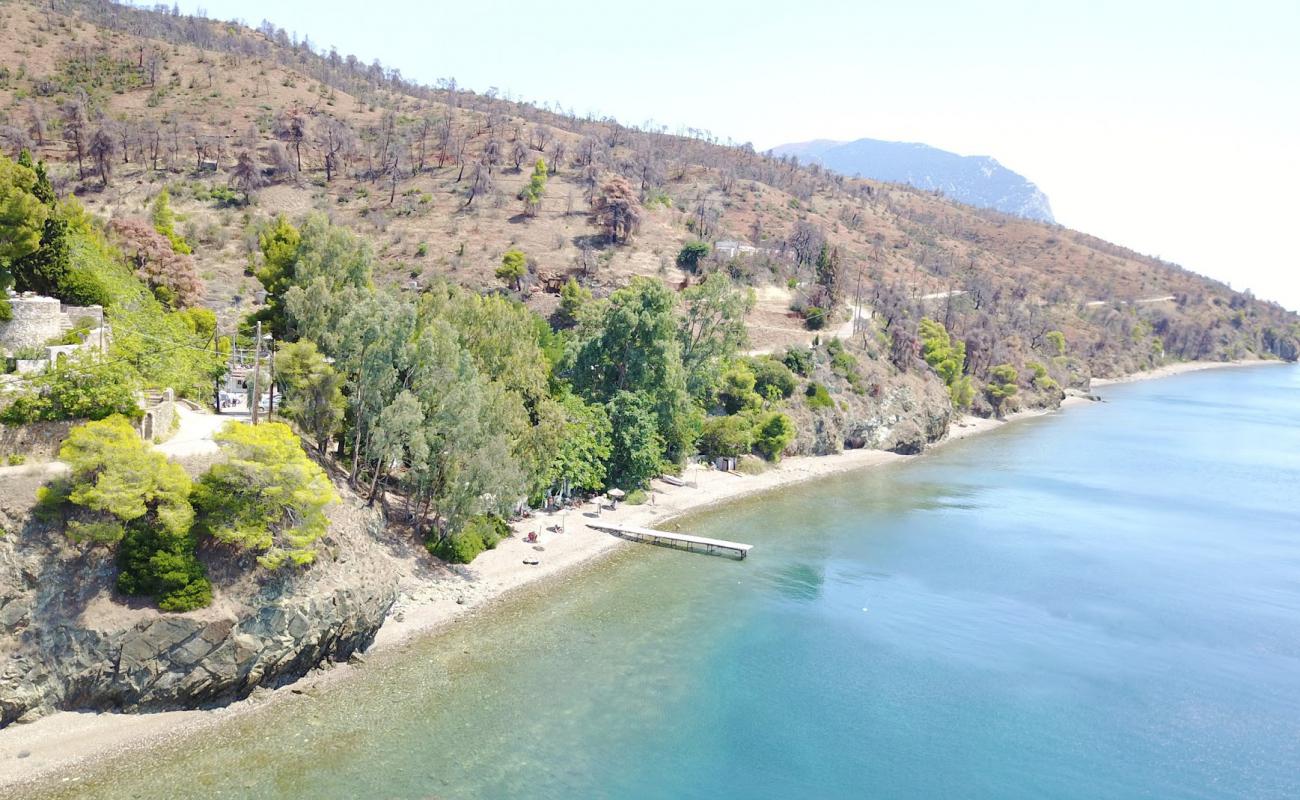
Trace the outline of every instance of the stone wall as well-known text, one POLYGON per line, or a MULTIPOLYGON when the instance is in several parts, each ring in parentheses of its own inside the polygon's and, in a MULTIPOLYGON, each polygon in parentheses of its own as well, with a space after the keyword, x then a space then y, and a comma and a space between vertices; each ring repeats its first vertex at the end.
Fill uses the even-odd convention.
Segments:
POLYGON ((157 402, 146 405, 139 423, 139 431, 142 438, 148 442, 160 442, 169 438, 173 433, 173 426, 177 420, 176 407, 173 390, 167 389, 157 402))
POLYGON ((66 321, 66 327, 73 327, 79 320, 88 319, 93 321, 92 328, 97 327, 103 323, 103 310, 101 306, 97 305, 83 307, 63 304, 61 307, 61 311, 66 321))
POLYGON ((44 345, 47 341, 63 332, 63 317, 59 300, 52 298, 28 295, 8 297, 12 310, 12 319, 6 322, 0 322, 0 347, 11 350, 44 345))
POLYGON ((16 426, 0 426, 0 460, 14 454, 19 454, 38 461, 51 460, 55 458, 61 444, 77 421, 57 421, 53 422, 39 422, 16 426))

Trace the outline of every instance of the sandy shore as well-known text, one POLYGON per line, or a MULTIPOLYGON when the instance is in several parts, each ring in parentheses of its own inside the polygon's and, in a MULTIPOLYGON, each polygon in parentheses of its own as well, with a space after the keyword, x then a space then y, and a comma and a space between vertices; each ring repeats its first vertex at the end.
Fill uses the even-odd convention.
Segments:
MULTIPOLYGON (((599 510, 593 502, 563 513, 541 514, 515 524, 516 535, 467 565, 451 568, 459 580, 406 584, 392 614, 380 630, 370 652, 393 647, 416 635, 427 635, 516 590, 561 575, 632 543, 587 527, 588 514, 599 513, 601 522, 651 527, 670 526, 672 519, 688 512, 852 470, 901 462, 916 457, 871 450, 856 450, 825 457, 793 457, 761 474, 748 476, 690 467, 683 477, 688 485, 676 486, 654 480, 650 502, 638 506, 620 505, 617 510, 599 510), (536 545, 523 540, 530 531, 539 534, 536 545)), ((0 790, 76 784, 98 762, 213 726, 296 692, 310 691, 343 679, 357 667, 345 664, 315 671, 290 686, 273 691, 260 689, 247 699, 219 709, 142 714, 60 712, 27 724, 14 724, 0 731, 0 790)), ((1017 412, 1003 420, 963 417, 952 425, 948 438, 931 448, 992 431, 1018 420, 1053 413, 1050 409, 1017 412)), ((1096 386, 1170 376, 1200 369, 1268 363, 1254 362, 1178 364, 1115 381, 1093 381, 1096 386)), ((1069 396, 1061 407, 1091 402, 1083 397, 1069 396)))
POLYGON ((1107 386, 1167 377, 1204 370, 1248 367, 1268 365, 1277 365, 1284 363, 1276 360, 1245 359, 1229 362, 1201 361, 1179 362, 1117 378, 1096 378, 1092 380, 1092 388, 1103 388, 1107 386))

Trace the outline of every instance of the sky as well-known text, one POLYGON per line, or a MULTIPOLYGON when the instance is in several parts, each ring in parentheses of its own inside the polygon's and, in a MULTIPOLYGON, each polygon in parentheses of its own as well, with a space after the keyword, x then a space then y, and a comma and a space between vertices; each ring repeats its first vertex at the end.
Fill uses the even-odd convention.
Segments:
POLYGON ((325 0, 209 0, 202 5, 209 17, 258 24, 265 18, 316 45, 399 68, 404 76, 428 83, 451 76, 465 87, 617 118, 624 123, 700 129, 759 149, 816 138, 916 141, 967 155, 989 155, 1033 181, 1048 195, 1059 223, 1177 263, 1300 311, 1300 260, 1293 242, 1300 223, 1300 4, 1297 0, 1213 2, 1148 0, 915 2, 803 0, 799 3, 662 0, 652 3, 570 0, 548 2, 371 0, 363 4, 325 0))

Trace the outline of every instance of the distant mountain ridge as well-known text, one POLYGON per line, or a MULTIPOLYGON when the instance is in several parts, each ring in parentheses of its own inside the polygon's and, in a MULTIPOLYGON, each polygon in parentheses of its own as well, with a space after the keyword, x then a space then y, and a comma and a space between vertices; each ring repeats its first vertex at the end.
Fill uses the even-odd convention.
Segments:
POLYGON ((949 198, 974 206, 989 208, 1033 220, 1055 223, 1048 197, 1031 181, 988 156, 963 156, 919 143, 895 142, 864 138, 849 142, 819 140, 781 145, 772 149, 773 154, 797 156, 801 161, 814 162, 841 174, 906 184, 922 189, 942 191, 949 198))

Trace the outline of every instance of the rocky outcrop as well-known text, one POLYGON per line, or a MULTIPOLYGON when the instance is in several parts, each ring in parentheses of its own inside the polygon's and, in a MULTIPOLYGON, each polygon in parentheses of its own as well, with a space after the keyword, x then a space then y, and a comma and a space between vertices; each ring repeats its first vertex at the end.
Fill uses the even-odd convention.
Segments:
MULTIPOLYGON (((898 375, 891 378, 865 379, 861 391, 852 389, 846 384, 837 387, 832 408, 812 410, 802 406, 793 413, 798 433, 791 450, 798 455, 822 455, 860 448, 878 449, 907 454, 919 453, 927 444, 939 441, 947 434, 953 412, 947 392, 939 382, 919 375, 898 375)), ((819 376, 828 382, 833 380, 824 372, 819 376)))
POLYGON ((83 552, 67 543, 61 533, 30 521, 18 528, 11 514, 1 522, 9 533, 0 540, 0 725, 61 709, 138 710, 199 707, 243 698, 256 688, 290 682, 323 662, 344 660, 370 644, 397 596, 397 579, 375 536, 379 520, 355 507, 340 508, 317 563, 304 572, 283 571, 260 582, 233 573, 225 578, 212 570, 218 593, 213 607, 185 614, 165 614, 112 592, 115 570, 111 555, 101 550, 83 552))

